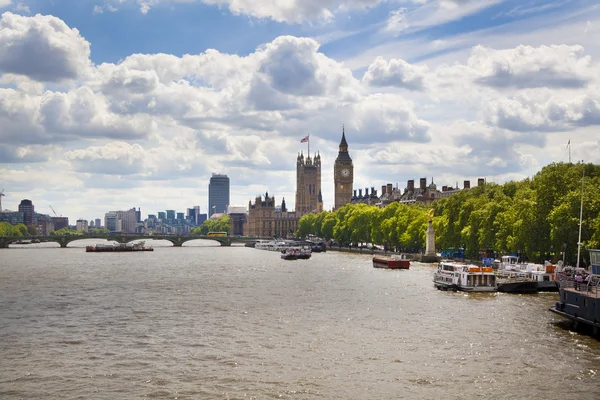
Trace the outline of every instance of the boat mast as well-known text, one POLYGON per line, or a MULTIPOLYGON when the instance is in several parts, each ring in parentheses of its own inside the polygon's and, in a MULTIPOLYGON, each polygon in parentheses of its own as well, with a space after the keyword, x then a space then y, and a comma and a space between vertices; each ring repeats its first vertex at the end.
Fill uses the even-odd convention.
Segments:
POLYGON ((582 182, 581 197, 580 211, 579 232, 578 242, 577 257, 577 262, 576 267, 579 267, 580 257, 581 242, 582 226, 582 218, 583 202, 584 188, 585 166, 583 166, 582 182))

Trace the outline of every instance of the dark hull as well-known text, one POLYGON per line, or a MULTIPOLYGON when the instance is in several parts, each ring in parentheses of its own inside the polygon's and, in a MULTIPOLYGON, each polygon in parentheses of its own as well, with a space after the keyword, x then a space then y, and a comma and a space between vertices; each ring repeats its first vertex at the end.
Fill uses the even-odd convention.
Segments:
POLYGON ((149 249, 86 249, 86 252, 139 252, 152 251, 155 249, 151 248, 147 248, 149 249))
POLYGON ((538 283, 534 281, 518 281, 516 282, 498 282, 497 288, 499 292, 510 293, 519 293, 523 294, 538 293, 538 283))
POLYGON ((560 301, 556 302, 555 306, 550 308, 550 311, 569 319, 575 323, 575 327, 580 324, 592 326, 594 334, 600 333, 600 293, 594 291, 587 291, 584 285, 575 288, 559 289, 560 301))

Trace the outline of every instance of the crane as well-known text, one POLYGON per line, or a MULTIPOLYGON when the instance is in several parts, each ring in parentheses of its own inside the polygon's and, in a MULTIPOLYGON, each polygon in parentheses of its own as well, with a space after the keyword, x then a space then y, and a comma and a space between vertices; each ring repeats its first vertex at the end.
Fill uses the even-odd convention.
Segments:
POLYGON ((2 197, 5 196, 4 191, 4 190, 3 188, 0 192, 0 212, 2 212, 2 208, 1 203, 2 197))
POLYGON ((56 217, 60 217, 58 215, 51 205, 49 205, 49 206, 56 217))

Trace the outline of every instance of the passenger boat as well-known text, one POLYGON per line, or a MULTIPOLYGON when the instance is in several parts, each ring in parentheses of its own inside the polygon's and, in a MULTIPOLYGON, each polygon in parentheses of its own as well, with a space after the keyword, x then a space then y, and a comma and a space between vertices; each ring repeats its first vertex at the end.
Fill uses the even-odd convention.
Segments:
POLYGON ((293 246, 297 245, 295 241, 287 240, 260 240, 256 242, 254 248, 256 249, 274 251, 280 251, 293 246))
POLYGON ((155 250, 151 247, 146 247, 144 241, 132 244, 102 244, 86 246, 86 252, 128 252, 147 251, 151 251, 155 250))
POLYGON ((567 267, 561 271, 557 271, 557 281, 559 288, 559 292, 560 300, 549 310, 555 313, 571 320, 575 322, 575 328, 580 323, 591 326, 594 334, 600 333, 600 250, 589 250, 591 265, 591 271, 581 268, 575 268, 567 267))
POLYGON ((281 258, 285 260, 309 259, 312 255, 312 251, 310 246, 296 246, 294 247, 289 247, 281 250, 281 258))
POLYGON ((433 281, 435 286, 440 290, 454 290, 472 292, 497 292, 496 277, 491 267, 482 267, 472 264, 468 264, 461 262, 456 262, 448 260, 442 260, 439 264, 438 270, 435 272, 433 281))
POLYGON ((400 269, 409 269, 410 265, 410 261, 403 255, 393 255, 391 256, 374 256, 372 260, 373 264, 373 267, 377 268, 400 269))
POLYGON ((526 263, 519 262, 518 257, 510 255, 501 257, 501 262, 496 273, 500 282, 504 285, 506 290, 498 290, 502 291, 523 292, 518 289, 525 289, 528 293, 534 287, 537 289, 534 291, 558 291, 555 279, 555 272, 556 266, 549 262, 545 262, 544 264, 526 263), (517 280, 522 284, 516 284, 517 280))

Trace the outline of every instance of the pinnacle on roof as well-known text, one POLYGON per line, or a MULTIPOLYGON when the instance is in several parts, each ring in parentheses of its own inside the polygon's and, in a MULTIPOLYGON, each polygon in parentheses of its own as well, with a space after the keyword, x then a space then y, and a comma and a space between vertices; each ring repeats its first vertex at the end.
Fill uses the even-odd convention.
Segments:
POLYGON ((347 148, 348 145, 346 141, 345 134, 345 128, 343 124, 343 129, 342 138, 340 143, 340 147, 342 147, 343 146, 347 148))

